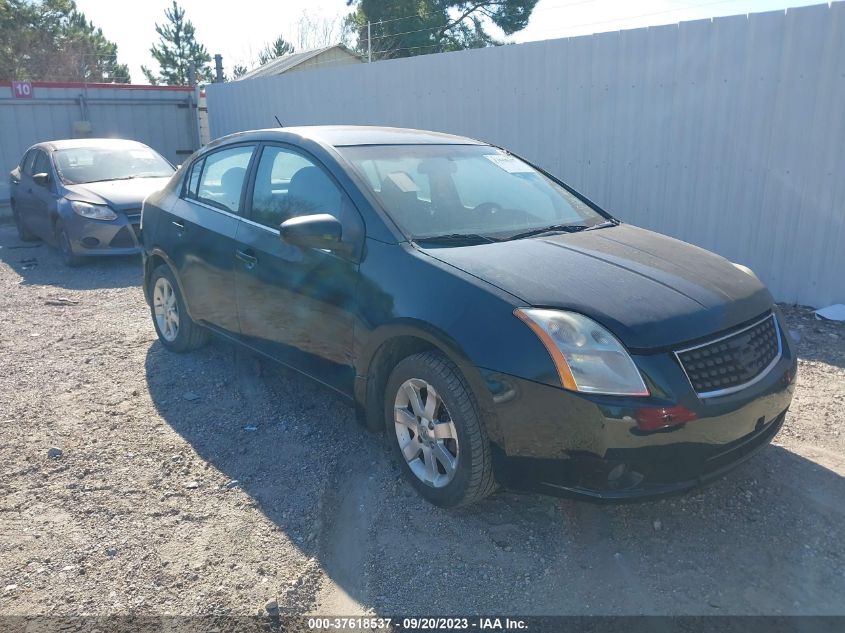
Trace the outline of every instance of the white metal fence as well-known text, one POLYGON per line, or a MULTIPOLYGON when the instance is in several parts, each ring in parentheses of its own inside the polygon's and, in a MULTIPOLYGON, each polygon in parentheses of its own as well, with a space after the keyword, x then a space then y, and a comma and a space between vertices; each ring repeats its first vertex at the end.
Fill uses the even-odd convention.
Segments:
POLYGON ((286 125, 345 123, 417 127, 467 135, 508 147, 564 179, 623 220, 687 240, 752 267, 780 300, 817 306, 845 301, 845 2, 790 10, 689 22, 674 25, 332 68, 207 87, 212 137, 246 129, 275 126, 275 115, 286 125))

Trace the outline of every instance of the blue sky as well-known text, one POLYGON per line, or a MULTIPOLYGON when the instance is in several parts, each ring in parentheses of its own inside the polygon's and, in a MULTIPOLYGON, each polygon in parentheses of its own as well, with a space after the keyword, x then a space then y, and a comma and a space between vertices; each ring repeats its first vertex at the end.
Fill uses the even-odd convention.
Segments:
MULTIPOLYGON (((533 41, 722 16, 778 10, 821 3, 815 0, 540 0, 526 29, 508 39, 517 42, 533 41)), ((344 0, 241 0, 237 2, 214 0, 179 0, 196 27, 198 38, 212 54, 221 53, 227 70, 235 64, 253 65, 253 61, 264 44, 281 34, 294 43, 299 43, 300 24, 303 18, 318 26, 317 32, 329 28, 335 21, 335 32, 339 34, 339 22, 349 10, 344 0)), ((77 6, 118 45, 119 60, 129 64, 133 82, 144 83, 140 65, 154 66, 148 50, 156 37, 153 25, 164 20, 164 10, 171 0, 149 0, 121 3, 110 0, 77 0, 77 6)))

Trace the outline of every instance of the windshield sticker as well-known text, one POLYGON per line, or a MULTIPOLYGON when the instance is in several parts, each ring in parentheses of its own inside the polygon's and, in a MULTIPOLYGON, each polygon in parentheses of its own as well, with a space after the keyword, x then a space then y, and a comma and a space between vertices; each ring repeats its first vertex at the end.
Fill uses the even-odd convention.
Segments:
POLYGON ((507 154, 488 154, 483 156, 502 169, 510 173, 533 173, 534 170, 527 164, 512 156, 507 154))
POLYGON ((148 150, 138 149, 140 150, 130 150, 129 152, 132 158, 144 160, 150 160, 154 159, 153 154, 148 150))
POLYGON ((397 171, 389 174, 388 177, 403 193, 418 192, 419 188, 406 172, 397 171))

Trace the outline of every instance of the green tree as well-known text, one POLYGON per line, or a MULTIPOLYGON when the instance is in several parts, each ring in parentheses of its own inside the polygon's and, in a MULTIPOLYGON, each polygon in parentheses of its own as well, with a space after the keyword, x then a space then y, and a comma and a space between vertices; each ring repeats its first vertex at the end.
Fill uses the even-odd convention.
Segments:
POLYGON ((117 62, 117 47, 78 10, 74 0, 0 0, 0 78, 48 81, 75 81, 128 83, 130 79, 128 67, 117 62))
POLYGON ((195 70, 197 83, 206 83, 213 80, 213 72, 210 64, 211 58, 205 47, 197 41, 194 24, 185 18, 185 10, 173 0, 171 8, 165 9, 166 24, 160 25, 156 23, 155 28, 160 40, 150 48, 150 52, 160 67, 157 76, 148 68, 142 65, 142 71, 150 84, 185 85, 189 84, 189 70, 192 64, 195 70))
POLYGON ((492 23, 503 31, 505 35, 510 35, 526 27, 531 13, 539 0, 347 0, 347 4, 355 9, 346 19, 346 28, 357 33, 357 49, 362 55, 368 51, 367 23, 370 23, 372 54, 375 59, 401 57, 498 45, 503 43, 487 31, 487 26, 492 23))
POLYGON ((232 73, 234 80, 242 76, 248 72, 247 67, 241 64, 236 64, 232 69, 232 73))
POLYGON ((266 45, 258 54, 258 61, 259 65, 263 65, 275 58, 294 53, 295 49, 294 45, 285 40, 283 36, 279 35, 272 43, 266 45))

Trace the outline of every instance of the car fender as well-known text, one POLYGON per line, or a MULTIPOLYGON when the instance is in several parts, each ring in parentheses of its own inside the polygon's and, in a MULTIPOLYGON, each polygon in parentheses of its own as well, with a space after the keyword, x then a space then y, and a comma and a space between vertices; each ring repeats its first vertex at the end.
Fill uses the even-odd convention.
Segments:
POLYGON ((375 362, 380 352, 388 342, 403 338, 413 338, 422 342, 421 348, 434 348, 446 355, 457 367, 472 389, 487 425, 491 439, 495 441, 501 436, 495 422, 495 418, 489 414, 493 404, 491 394, 479 369, 454 338, 445 331, 428 322, 412 318, 402 318, 382 325, 370 332, 356 359, 356 378, 354 392, 354 398, 358 412, 365 426, 375 432, 382 428, 382 397, 378 385, 386 380, 386 375, 379 376, 377 372, 384 370, 388 376, 392 367, 379 368, 375 362))

